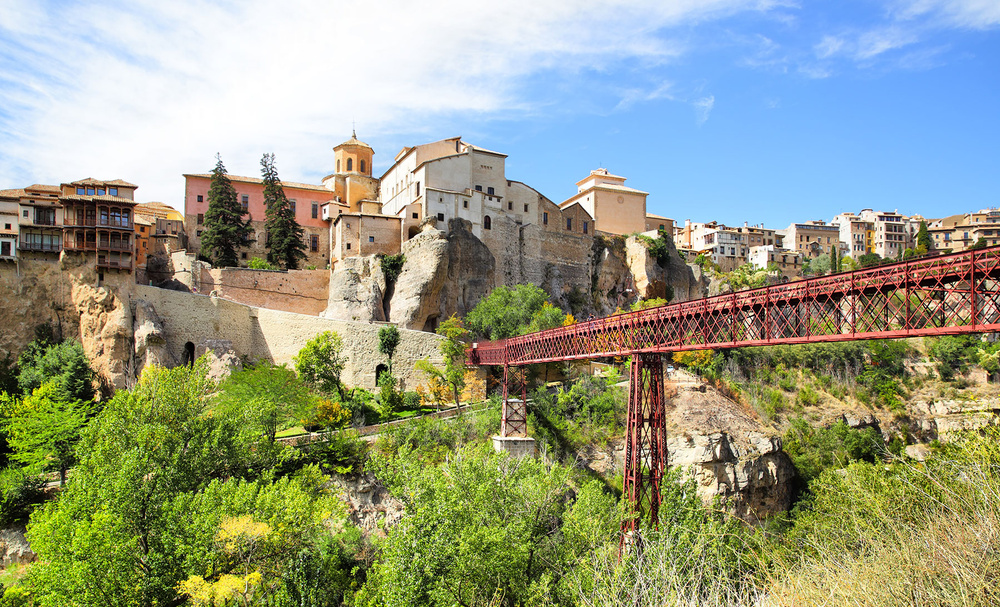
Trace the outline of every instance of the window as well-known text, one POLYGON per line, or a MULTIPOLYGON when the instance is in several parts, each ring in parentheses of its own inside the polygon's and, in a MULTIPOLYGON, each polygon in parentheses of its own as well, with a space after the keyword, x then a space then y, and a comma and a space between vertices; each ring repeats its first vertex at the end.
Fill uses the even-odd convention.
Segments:
POLYGON ((95 188, 91 187, 87 187, 86 190, 86 194, 89 195, 94 195, 95 193, 95 188))
POLYGON ((105 188, 97 188, 97 195, 101 195, 101 196, 105 195, 105 188))
POLYGON ((318 218, 318 212, 319 208, 317 202, 312 202, 311 205, 311 216, 314 220, 318 218))
POLYGON ((468 200, 463 200, 463 208, 468 208, 468 200))
POLYGON ((312 252, 317 252, 319 245, 319 235, 311 235, 310 240, 310 247, 312 252))
POLYGON ((351 243, 347 243, 346 245, 346 249, 349 250, 351 249, 351 243))
POLYGON ((475 188, 475 190, 481 192, 483 191, 483 187, 480 185, 476 185, 475 188))
POLYGON ((488 215, 484 217, 484 228, 488 230, 491 229, 491 225, 492 221, 490 215, 489 217, 488 215))
POLYGON ((29 211, 27 210, 23 210, 22 215, 24 218, 28 218, 29 216, 29 211))
POLYGON ((364 173, 365 171, 365 161, 366 160, 362 159, 358 162, 360 162, 360 172, 364 173))
POLYGON ((11 245, 10 241, 5 241, 0 244, 0 256, 11 256, 11 245))
POLYGON ((442 213, 438 213, 437 216, 438 221, 444 221, 444 214, 442 213))
POLYGON ((508 202, 508 210, 512 210, 513 206, 513 204, 512 202, 508 202))
POLYGON ((199 237, 201 237, 202 233, 202 230, 197 230, 196 232, 196 236, 199 237))
POLYGON ((84 195, 85 193, 85 189, 82 187, 77 187, 76 190, 77 195, 84 195))
POLYGON ((249 212, 248 207, 248 196, 244 195, 242 198, 241 206, 243 214, 247 214, 249 212))
POLYGON ((665 229, 665 225, 664 224, 660 224, 658 229, 660 230, 664 230, 665 229))
POLYGON ((543 225, 548 225, 549 219, 548 212, 543 212, 543 225))
POLYGON ((116 187, 111 187, 109 188, 108 189, 108 194, 111 196, 118 196, 118 188, 116 187))
POLYGON ((370 243, 374 243, 375 241, 375 237, 373 236, 369 236, 369 241, 370 243))
POLYGON ((340 161, 339 158, 336 162, 336 172, 340 173, 340 161))
POLYGON ((248 253, 245 252, 241 253, 241 259, 247 260, 247 254, 248 253))
POLYGON ((348 157, 346 165, 347 171, 352 171, 353 169, 353 159, 348 157))
POLYGON ((412 214, 412 218, 414 219, 418 219, 418 214, 417 212, 413 212, 412 214))
POLYGON ((203 195, 197 195, 197 202, 203 202, 203 195))
POLYGON ((587 221, 583 221, 582 226, 584 235, 588 233, 588 223, 587 221))
POLYGON ((296 213, 296 202, 298 202, 294 199, 290 199, 289 202, 291 212, 294 217, 296 213))
POLYGON ((572 218, 567 218, 566 221, 566 229, 568 230, 572 230, 572 218))
POLYGON ((490 195, 494 195, 495 193, 494 187, 487 187, 487 193, 490 195))
POLYGON ((204 221, 204 214, 198 214, 197 217, 197 224, 199 225, 203 225, 204 221))
POLYGON ((6 224, 5 225, 5 230, 11 230, 12 228, 12 224, 8 223, 6 224))

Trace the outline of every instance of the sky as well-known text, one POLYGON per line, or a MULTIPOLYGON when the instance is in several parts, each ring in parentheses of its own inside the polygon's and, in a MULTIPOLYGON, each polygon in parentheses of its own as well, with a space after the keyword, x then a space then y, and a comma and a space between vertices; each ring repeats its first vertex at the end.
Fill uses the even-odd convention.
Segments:
POLYGON ((183 206, 184 173, 209 173, 219 152, 230 174, 260 176, 260 156, 273 151, 282 180, 316 183, 333 171, 333 146, 350 137, 352 129, 375 149, 374 173, 384 173, 400 148, 451 137, 507 154, 506 178, 526 182, 557 203, 576 193, 575 183, 599 166, 628 178, 627 185, 649 192, 647 211, 678 220, 763 223, 771 228, 871 207, 934 218, 1000 205, 1000 0, 650 0, 568 1, 338 0, 139 0, 95 2, 0 0, 0 189, 89 178, 125 179, 139 185, 137 199, 183 206))

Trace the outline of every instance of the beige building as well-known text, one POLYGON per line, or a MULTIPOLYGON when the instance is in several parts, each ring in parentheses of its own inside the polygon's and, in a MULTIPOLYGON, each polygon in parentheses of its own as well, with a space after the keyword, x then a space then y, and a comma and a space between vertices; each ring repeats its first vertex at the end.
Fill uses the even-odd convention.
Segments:
POLYGON ((594 219, 595 229, 605 233, 623 235, 647 231, 646 199, 649 193, 623 185, 627 178, 611 174, 607 169, 600 168, 591 171, 589 175, 576 183, 578 190, 577 194, 560 204, 561 209, 577 202, 594 219))
POLYGON ((802 268, 803 258, 801 252, 789 250, 773 245, 759 245, 750 247, 748 259, 752 266, 759 269, 766 269, 773 265, 777 267, 784 278, 788 279, 800 276, 802 268))
POLYGON ((784 230, 780 231, 785 248, 802 254, 804 259, 812 259, 824 254, 829 254, 835 249, 839 250, 840 227, 835 225, 829 225, 823 220, 814 220, 803 223, 794 223, 784 230))
POLYGON ((978 242, 979 238, 983 238, 988 246, 1000 244, 1000 209, 993 208, 981 210, 977 212, 954 215, 940 219, 928 220, 928 231, 932 238, 936 250, 950 250, 956 252, 967 250, 971 246, 978 242))
POLYGON ((913 246, 910 235, 908 218, 896 212, 876 212, 870 209, 863 209, 860 214, 860 218, 872 225, 872 239, 870 252, 874 252, 884 259, 901 257, 904 250, 913 246))
POLYGON ((17 257, 17 246, 19 227, 18 216, 19 218, 19 209, 18 200, 13 197, 5 198, 0 195, 0 262, 7 261, 16 261, 17 257))
POLYGON ((865 254, 872 252, 874 228, 872 223, 851 212, 846 212, 836 215, 829 224, 839 227, 839 237, 844 255, 856 260, 865 254))

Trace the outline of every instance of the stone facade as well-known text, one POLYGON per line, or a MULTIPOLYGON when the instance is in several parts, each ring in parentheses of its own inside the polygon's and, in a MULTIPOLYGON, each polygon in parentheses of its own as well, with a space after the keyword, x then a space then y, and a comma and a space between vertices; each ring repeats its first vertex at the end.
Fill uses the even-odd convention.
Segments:
POLYGON ((294 270, 290 271, 256 270, 245 268, 211 268, 203 266, 200 272, 199 292, 216 296, 247 305, 317 316, 327 308, 330 272, 326 270, 294 270))

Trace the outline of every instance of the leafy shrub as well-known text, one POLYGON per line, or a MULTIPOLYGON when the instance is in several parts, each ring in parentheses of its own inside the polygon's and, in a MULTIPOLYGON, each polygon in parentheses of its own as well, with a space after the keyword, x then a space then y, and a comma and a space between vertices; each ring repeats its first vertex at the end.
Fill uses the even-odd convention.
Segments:
POLYGON ((258 270, 277 270, 278 268, 274 265, 263 259, 255 256, 250 259, 248 263, 248 268, 258 270))
POLYGON ((784 437, 784 449, 799 472, 801 480, 807 483, 816 478, 826 469, 845 467, 849 462, 861 460, 874 463, 879 460, 885 450, 882 436, 873 428, 853 429, 841 420, 829 428, 814 428, 801 418, 791 419, 791 424, 784 437))
POLYGON ((0 472, 0 525, 7 526, 18 523, 24 523, 35 506, 43 502, 45 498, 45 480, 36 473, 17 467, 8 467, 0 472))
POLYGON ((819 394, 812 386, 807 384, 800 388, 797 397, 797 402, 802 405, 807 406, 814 406, 818 404, 819 400, 819 394))
POLYGON ((385 276, 387 283, 394 283, 401 272, 405 261, 405 256, 401 253, 396 255, 382 255, 378 256, 381 268, 385 276))

